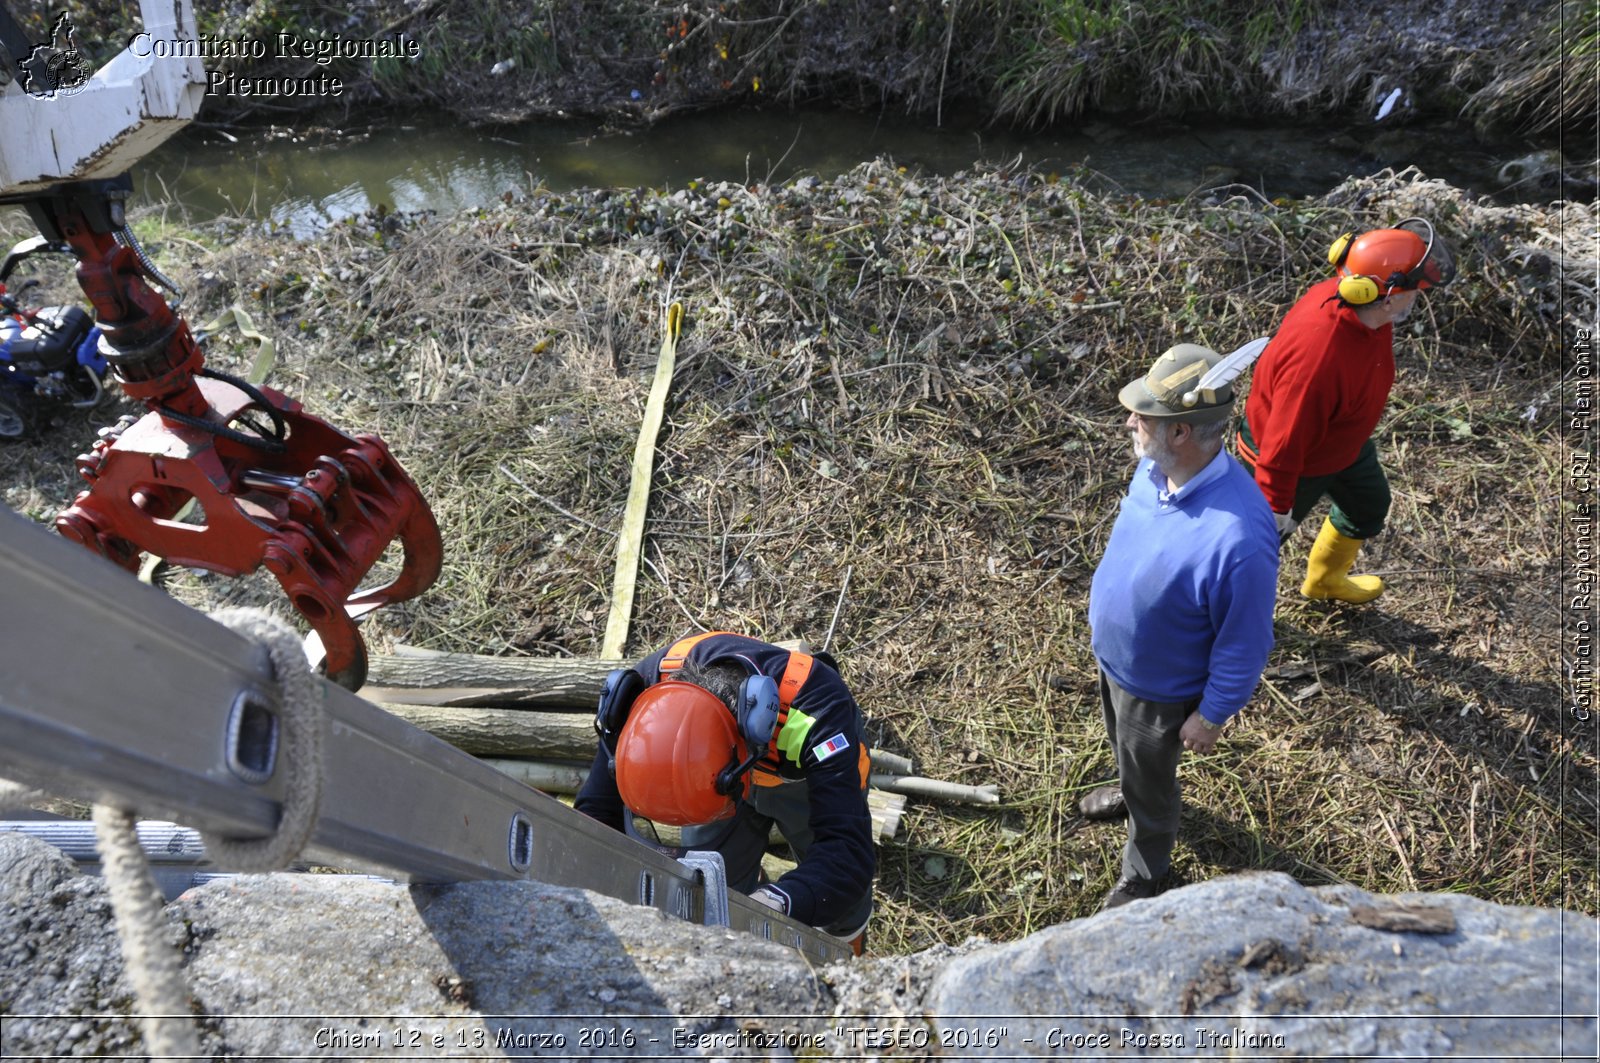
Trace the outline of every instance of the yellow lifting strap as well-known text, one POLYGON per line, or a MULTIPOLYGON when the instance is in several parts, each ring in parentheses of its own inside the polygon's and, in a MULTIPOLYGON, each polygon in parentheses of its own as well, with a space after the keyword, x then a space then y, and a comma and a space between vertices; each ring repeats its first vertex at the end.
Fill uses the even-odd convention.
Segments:
POLYGON ((681 303, 674 302, 667 307, 663 323, 664 335, 633 458, 629 493, 619 537, 611 603, 600 655, 605 659, 623 658, 630 625, 641 554, 644 525, 652 477, 654 453, 673 372, 684 312, 681 303))
POLYGON ((275 345, 273 340, 257 330, 251 317, 242 307, 234 304, 201 327, 201 331, 207 334, 216 333, 231 322, 242 336, 257 343, 257 354, 245 378, 252 384, 263 384, 275 361, 275 345))

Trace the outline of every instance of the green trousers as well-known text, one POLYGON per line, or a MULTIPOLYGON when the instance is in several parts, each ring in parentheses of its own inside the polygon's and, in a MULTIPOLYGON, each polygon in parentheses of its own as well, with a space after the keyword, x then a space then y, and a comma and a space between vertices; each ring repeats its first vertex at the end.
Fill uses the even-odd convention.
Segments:
MULTIPOLYGON (((1382 532, 1391 504, 1391 491, 1386 477, 1379 463, 1374 442, 1369 438, 1362 446, 1355 460, 1344 469, 1332 474, 1299 478, 1291 512, 1295 520, 1303 522, 1313 507, 1326 495, 1331 501, 1329 519, 1339 533, 1351 539, 1369 539, 1382 532)), ((1239 420, 1239 436, 1244 445, 1239 456, 1241 463, 1255 472, 1244 446, 1251 452, 1258 450, 1243 416, 1239 420)))

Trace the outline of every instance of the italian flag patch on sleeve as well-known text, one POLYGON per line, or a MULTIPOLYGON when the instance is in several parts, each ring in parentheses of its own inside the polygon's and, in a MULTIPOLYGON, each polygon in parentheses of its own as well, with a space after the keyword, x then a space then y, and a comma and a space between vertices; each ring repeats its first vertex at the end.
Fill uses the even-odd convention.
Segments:
POLYGON ((842 732, 815 746, 814 751, 816 761, 820 763, 837 753, 845 749, 850 745, 850 741, 842 732))

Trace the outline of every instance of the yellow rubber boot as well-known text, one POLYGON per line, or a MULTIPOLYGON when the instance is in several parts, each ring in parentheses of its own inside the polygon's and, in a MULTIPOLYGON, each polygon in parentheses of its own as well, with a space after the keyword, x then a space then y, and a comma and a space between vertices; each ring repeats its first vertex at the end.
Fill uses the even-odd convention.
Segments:
POLYGON ((1308 557, 1306 578, 1302 587, 1302 595, 1310 599, 1332 599, 1357 604, 1368 602, 1379 596, 1384 590, 1383 580, 1375 576, 1363 575, 1352 577, 1348 575, 1363 540, 1343 536, 1326 518, 1308 557))

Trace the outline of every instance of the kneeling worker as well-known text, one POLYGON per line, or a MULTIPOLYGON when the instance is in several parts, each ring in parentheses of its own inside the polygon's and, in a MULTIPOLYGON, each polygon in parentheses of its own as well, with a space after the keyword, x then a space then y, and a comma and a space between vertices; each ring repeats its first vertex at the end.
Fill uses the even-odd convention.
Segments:
POLYGON ((681 842, 684 849, 716 850, 723 856, 730 888, 852 944, 858 954, 864 945, 876 859, 866 793, 869 765, 862 714, 835 668, 827 660, 737 634, 717 632, 687 637, 608 677, 596 716, 601 745, 574 807, 611 827, 632 833, 633 816, 683 828, 681 842), (775 882, 761 883, 761 859, 774 823, 794 852, 799 864, 775 882))

